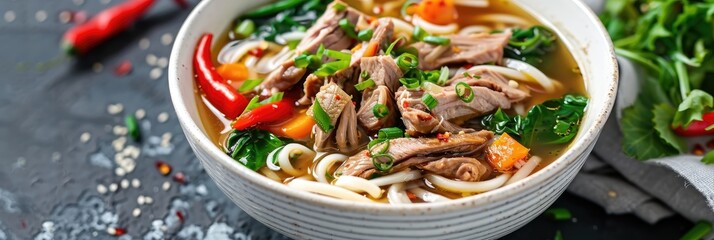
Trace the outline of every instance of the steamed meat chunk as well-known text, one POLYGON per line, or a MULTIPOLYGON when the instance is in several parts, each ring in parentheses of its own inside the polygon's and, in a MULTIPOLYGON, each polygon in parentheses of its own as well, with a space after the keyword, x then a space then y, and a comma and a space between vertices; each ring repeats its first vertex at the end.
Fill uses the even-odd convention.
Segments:
MULTIPOLYGON (((419 165, 428 165, 427 161, 438 160, 441 158, 453 157, 474 156, 480 155, 487 144, 493 137, 493 133, 489 131, 482 131, 478 132, 454 134, 445 142, 436 138, 401 138, 389 140, 389 146, 386 153, 394 158, 394 166, 390 172, 404 169, 419 165), (419 159, 425 161, 409 161, 410 159, 418 157, 428 157, 419 159), (439 158, 428 158, 437 156, 439 158)), ((364 150, 349 158, 345 162, 342 167, 342 171, 343 175, 356 176, 364 178, 368 178, 379 171, 375 168, 371 158, 368 154, 368 150, 364 150)), ((373 149, 380 149, 387 143, 383 143, 374 145, 373 149)), ((447 168, 433 166, 429 168, 435 170, 447 168)), ((459 161, 453 161, 454 164, 459 161)))
POLYGON ((469 157, 455 157, 451 158, 441 158, 437 160, 429 161, 415 166, 418 168, 444 177, 466 181, 479 181, 485 179, 492 171, 488 165, 475 158, 469 157))
POLYGON ((408 90, 402 86, 396 94, 397 104, 402 115, 402 119, 406 127, 406 132, 413 136, 438 132, 450 132, 459 131, 459 125, 468 120, 491 113, 499 108, 504 109, 510 109, 513 103, 520 101, 529 96, 526 92, 508 85, 507 80, 499 74, 488 70, 470 71, 470 77, 459 75, 450 80, 447 86, 443 87, 444 92, 431 94, 439 103, 430 111, 421 100, 424 92, 420 90, 408 90), (475 98, 470 102, 465 102, 456 94, 455 87, 459 82, 464 82, 471 86, 475 98))
MULTIPOLYGON (((377 86, 384 86, 388 87, 389 91, 393 92, 397 90, 400 85, 399 78, 403 77, 403 73, 398 66, 393 58, 389 56, 377 56, 375 57, 367 57, 362 59, 361 64, 361 68, 363 72, 366 72, 370 79, 374 81, 377 86)), ((362 82, 368 79, 361 79, 362 82)))
MULTIPOLYGON (((319 151, 334 150, 345 153, 350 152, 357 148, 362 146, 362 135, 358 128, 355 107, 352 103, 350 96, 334 83, 330 83, 322 87, 319 93, 317 93, 316 98, 320 105, 330 118, 330 123, 335 128, 327 132, 315 125, 314 130, 315 148, 319 151)), ((314 106, 307 111, 312 114, 314 106)))
POLYGON ((460 63, 469 63, 475 65, 489 63, 501 63, 503 56, 503 50, 512 35, 509 31, 504 33, 471 35, 470 36, 458 35, 453 35, 449 36, 450 44, 441 46, 428 44, 429 43, 419 42, 412 45, 418 50, 419 64, 419 68, 425 70, 432 70, 445 65, 460 63))
POLYGON ((396 115, 393 96, 391 91, 385 86, 379 86, 374 89, 371 88, 364 91, 361 106, 357 114, 360 125, 369 131, 374 132, 384 127, 393 126, 396 120, 396 115), (386 106, 389 112, 386 117, 378 118, 374 115, 373 110, 376 104, 382 104, 386 106))
MULTIPOLYGON (((340 19, 346 19, 354 25, 358 18, 363 15, 361 12, 349 7, 342 11, 339 11, 333 7, 336 4, 348 5, 339 1, 335 1, 329 6, 325 12, 307 32, 305 36, 296 47, 296 55, 303 53, 315 53, 321 44, 327 49, 340 50, 349 48, 353 41, 346 34, 339 26, 340 19)), ((263 93, 269 93, 287 90, 299 82, 306 73, 306 69, 294 67, 294 60, 290 59, 268 75, 260 85, 260 89, 263 89, 263 93)))

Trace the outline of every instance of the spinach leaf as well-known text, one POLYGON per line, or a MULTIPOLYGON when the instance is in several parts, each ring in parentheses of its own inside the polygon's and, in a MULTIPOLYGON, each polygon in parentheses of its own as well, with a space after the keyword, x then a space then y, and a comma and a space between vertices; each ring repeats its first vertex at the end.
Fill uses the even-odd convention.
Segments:
MULTIPOLYGON (((327 4, 332 1, 324 0, 290 0, 290 8, 259 9, 261 14, 255 14, 251 13, 244 15, 237 19, 235 25, 239 25, 242 20, 250 19, 256 23, 256 30, 252 37, 269 41, 281 41, 275 38, 281 34, 293 31, 303 31, 312 26, 318 17, 326 10, 327 4)), ((272 5, 286 5, 279 2, 272 5)), ((281 44, 290 44, 288 43, 278 42, 281 44)))
POLYGON ((623 109, 622 116, 620 123, 620 127, 623 134, 622 144, 623 150, 626 154, 639 160, 644 160, 678 154, 678 150, 658 136, 657 131, 652 131, 655 127, 653 122, 654 114, 652 110, 652 106, 646 101, 637 100, 633 106, 623 109))
POLYGON ((542 56, 551 51, 555 48, 556 35, 550 30, 543 26, 538 25, 527 29, 513 29, 511 37, 508 44, 504 49, 504 53, 507 57, 516 59, 535 65, 542 63, 542 56))
POLYGON ((704 155, 704 156, 701 160, 701 162, 708 165, 710 164, 714 164, 714 151, 709 151, 708 153, 704 155))
POLYGON ((264 166, 268 154, 275 149, 286 144, 284 141, 271 133, 266 131, 255 129, 247 129, 249 130, 239 131, 235 130, 230 133, 226 141, 226 153, 240 163, 252 170, 256 171, 264 166))
POLYGON ((654 128, 658 133, 660 138, 673 147, 680 153, 686 151, 687 147, 686 142, 675 134, 671 127, 672 118, 673 118, 676 111, 672 106, 666 103, 660 103, 662 104, 655 105, 653 110, 653 120, 654 128))
POLYGON ((520 139, 520 142, 529 147, 536 145, 547 145, 562 144, 570 142, 576 135, 580 126, 580 122, 586 108, 588 99, 583 96, 566 95, 562 98, 548 100, 531 108, 525 117, 518 115, 510 117, 499 109, 494 113, 483 118, 481 124, 487 129, 495 132, 499 134, 507 133, 512 136, 520 139))

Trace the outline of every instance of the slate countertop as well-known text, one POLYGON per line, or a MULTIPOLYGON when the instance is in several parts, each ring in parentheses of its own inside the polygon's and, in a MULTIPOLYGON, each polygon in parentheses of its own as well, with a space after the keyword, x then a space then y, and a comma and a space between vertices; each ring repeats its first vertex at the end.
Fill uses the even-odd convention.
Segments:
MULTIPOLYGON (((0 152, 0 239, 284 239, 284 237, 252 219, 221 193, 202 169, 182 134, 171 105, 166 80, 166 62, 176 33, 189 11, 177 8, 169 1, 158 1, 147 16, 129 31, 121 34, 80 59, 64 58, 59 52, 58 43, 62 34, 72 24, 65 21, 95 13, 120 0, 0 0, 0 152), (144 139, 138 143, 124 137, 123 120, 127 114, 144 115, 139 121, 144 139), (169 176, 160 175, 156 168, 157 161, 165 162, 173 168, 169 176), (131 71, 125 75, 117 74, 117 66, 131 64, 131 71), (179 172, 184 175, 184 181, 175 178, 179 172)), ((680 236, 693 225, 678 216, 650 226, 632 216, 608 216, 600 207, 566 193, 553 206, 569 208, 575 219, 567 222, 556 222, 542 216, 504 239, 552 239, 558 229, 566 239, 672 239, 680 236)))

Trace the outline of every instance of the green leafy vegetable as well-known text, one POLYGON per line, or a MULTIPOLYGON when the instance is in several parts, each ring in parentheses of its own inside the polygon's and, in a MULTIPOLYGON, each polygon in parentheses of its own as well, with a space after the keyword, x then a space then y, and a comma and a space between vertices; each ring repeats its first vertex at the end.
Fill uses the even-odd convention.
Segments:
POLYGON ((252 170, 256 171, 264 166, 268 154, 275 149, 284 145, 285 145, 285 142, 271 133, 266 131, 255 129, 250 129, 246 130, 240 131, 235 130, 230 133, 226 141, 226 153, 235 160, 252 170))
POLYGON ((714 151, 709 151, 708 153, 704 155, 704 156, 701 160, 702 163, 707 164, 714 164, 714 151))
POLYGON ((551 217, 555 220, 561 221, 565 220, 569 220, 573 217, 571 213, 568 209, 564 208, 551 208, 547 210, 546 210, 545 214, 550 216, 551 217))
POLYGON ((557 230, 555 236, 554 235, 554 240, 562 240, 564 239, 561 231, 559 230, 557 230))
POLYGON ((244 81, 238 90, 239 92, 243 93, 251 91, 263 81, 263 79, 251 79, 244 81))
POLYGON ((525 117, 518 115, 510 117, 500 110, 482 119, 482 124, 485 128, 500 134, 505 132, 514 137, 520 138, 520 142, 529 147, 536 145, 547 145, 568 143, 576 136, 588 101, 586 97, 582 96, 566 95, 564 98, 548 100, 531 108, 525 117))
POLYGON ((138 141, 141 139, 141 135, 140 130, 136 117, 132 114, 125 116, 125 122, 129 135, 134 141, 138 141))
POLYGON ((671 105, 664 103, 654 106, 653 113, 653 120, 654 128, 658 133, 660 138, 673 147, 679 152, 683 152, 687 150, 686 142, 675 134, 671 127, 672 118, 673 118, 676 111, 671 105))
POLYGON ((688 126, 692 121, 697 120, 702 120, 703 111, 704 112, 714 106, 714 98, 709 94, 698 89, 695 89, 689 93, 689 94, 682 102, 679 106, 672 122, 672 125, 676 127, 679 126, 688 126))
POLYGON ((652 120, 654 116, 651 105, 647 105, 644 101, 637 101, 633 106, 623 109, 620 127, 623 134, 622 144, 624 153, 639 160, 644 160, 672 155, 679 153, 676 148, 672 146, 667 142, 659 137, 657 131, 653 131, 655 126, 652 120))
POLYGON ((699 221, 686 234, 679 239, 684 240, 696 240, 705 238, 712 230, 712 225, 710 222, 706 221, 699 221))
POLYGON ((512 30, 512 36, 504 50, 504 53, 507 57, 521 60, 529 63, 530 64, 538 64, 543 62, 542 56, 554 49, 556 38, 555 34, 547 28, 543 26, 534 26, 527 29, 516 29, 512 30))
POLYGON ((319 102, 316 98, 313 105, 313 117, 319 128, 320 127, 324 132, 329 133, 334 127, 331 122, 331 120, 329 116, 322 107, 319 102))
MULTIPOLYGON (((242 28, 237 37, 240 39, 247 37, 242 34, 252 32, 251 37, 272 41, 276 41, 276 37, 281 34, 293 31, 303 31, 314 24, 317 18, 324 13, 330 1, 326 0, 283 0, 254 10, 239 17, 234 25, 234 29, 238 29, 241 24, 247 20, 253 21, 252 31, 248 31, 250 26, 246 25, 242 28)), ((337 11, 339 11, 339 6, 335 6, 337 11)))

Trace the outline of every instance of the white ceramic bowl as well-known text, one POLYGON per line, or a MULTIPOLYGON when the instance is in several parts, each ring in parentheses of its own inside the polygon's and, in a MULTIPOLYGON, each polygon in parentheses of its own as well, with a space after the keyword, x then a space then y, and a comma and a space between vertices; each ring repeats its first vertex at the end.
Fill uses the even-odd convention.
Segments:
POLYGON ((260 222, 290 237, 300 239, 394 239, 398 238, 419 239, 493 239, 507 234, 523 226, 541 213, 555 201, 574 177, 590 152, 612 107, 615 96, 618 76, 617 65, 610 39, 598 19, 584 4, 576 0, 513 0, 555 31, 571 50, 585 78, 587 91, 591 98, 580 132, 571 147, 558 159, 550 165, 519 182, 485 193, 446 202, 408 205, 369 204, 336 199, 291 189, 285 185, 272 181, 244 167, 226 155, 208 139, 198 116, 194 92, 194 82, 192 68, 192 57, 195 46, 202 33, 209 32, 219 36, 240 13, 269 2, 268 0, 203 0, 192 12, 177 35, 171 56, 169 71, 169 85, 172 99, 179 121, 191 146, 208 173, 227 196, 241 208, 260 222))

